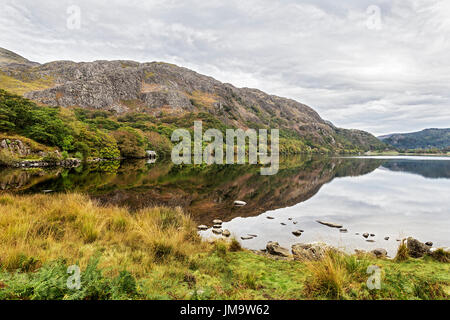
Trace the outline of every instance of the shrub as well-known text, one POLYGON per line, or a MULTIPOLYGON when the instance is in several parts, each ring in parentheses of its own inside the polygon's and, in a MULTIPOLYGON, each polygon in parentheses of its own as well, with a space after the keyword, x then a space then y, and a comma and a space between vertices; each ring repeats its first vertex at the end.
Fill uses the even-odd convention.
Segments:
POLYGON ((52 164, 54 164, 60 161, 60 158, 56 152, 49 152, 44 156, 42 160, 45 162, 52 164))
POLYGON ((67 158, 68 160, 69 155, 70 154, 66 151, 64 151, 61 153, 62 159, 66 160, 67 158))
POLYGON ((450 261, 450 253, 441 248, 439 248, 431 253, 431 256, 434 260, 445 263, 449 263, 450 261))
POLYGON ((118 147, 120 151, 121 156, 127 158, 140 158, 145 157, 145 141, 143 137, 137 130, 132 128, 126 127, 116 131, 112 133, 113 137, 116 139, 118 147))

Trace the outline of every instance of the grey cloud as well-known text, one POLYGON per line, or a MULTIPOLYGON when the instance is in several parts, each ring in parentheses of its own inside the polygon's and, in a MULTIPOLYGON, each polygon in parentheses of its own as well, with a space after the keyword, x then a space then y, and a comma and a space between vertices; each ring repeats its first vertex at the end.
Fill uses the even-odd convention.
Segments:
POLYGON ((1 40, 0 45, 39 62, 61 59, 88 61, 99 59, 129 59, 141 61, 159 60, 175 63, 239 86, 256 87, 269 93, 290 97, 312 106, 325 118, 340 126, 363 129, 378 134, 393 132, 418 130, 427 127, 448 127, 450 123, 449 105, 450 101, 450 2, 443 0, 430 1, 418 0, 353 0, 349 1, 315 0, 296 1, 292 0, 202 1, 198 0, 108 1, 26 1, 1 0, 0 25, 1 40), (66 29, 67 7, 74 4, 80 6, 82 17, 81 30, 66 29), (372 4, 381 9, 381 30, 370 30, 366 24, 368 17, 366 10, 372 4))

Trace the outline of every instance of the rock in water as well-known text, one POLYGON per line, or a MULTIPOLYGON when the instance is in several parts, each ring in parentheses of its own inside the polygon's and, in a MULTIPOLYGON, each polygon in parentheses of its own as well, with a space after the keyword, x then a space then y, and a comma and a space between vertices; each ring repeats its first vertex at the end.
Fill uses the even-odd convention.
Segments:
POLYGON ((434 246, 433 245, 433 242, 429 241, 430 242, 427 242, 424 244, 430 247, 434 246))
POLYGON ((430 247, 423 243, 422 243, 416 239, 409 237, 407 240, 407 247, 409 255, 414 258, 419 258, 425 255, 430 253, 430 247))
POLYGON ((200 230, 206 230, 209 228, 205 225, 199 225, 197 228, 200 230))
POLYGON ((383 258, 387 256, 387 252, 386 250, 381 248, 378 248, 373 250, 370 252, 378 258, 383 258))
POLYGON ((348 231, 347 229, 342 228, 341 227, 340 232, 345 233, 349 232, 348 231))
POLYGON ((249 240, 254 238, 250 236, 249 236, 241 236, 241 239, 244 240, 249 240))
POLYGON ((368 242, 373 243, 377 241, 370 239, 366 240, 366 242, 368 242))
POLYGON ((278 242, 274 242, 270 241, 272 242, 267 243, 266 248, 267 252, 272 255, 280 256, 285 257, 289 257, 290 255, 290 254, 289 250, 280 246, 278 242))
POLYGON ((269 216, 265 217, 268 219, 272 219, 271 220, 275 218, 270 216, 269 216))
POLYGON ((226 230, 223 230, 222 235, 226 237, 228 237, 232 234, 231 233, 228 229, 224 229, 226 230))
POLYGON ((248 234, 248 236, 250 236, 254 238, 258 236, 254 234, 248 234))
POLYGON ((295 230, 297 231, 293 231, 292 234, 298 237, 299 236, 303 235, 302 234, 301 230, 295 230))
POLYGON ((215 224, 214 226, 213 224, 213 228, 215 228, 219 229, 223 226, 220 224, 215 224))
POLYGON ((385 241, 389 240, 389 237, 385 237, 384 240, 387 240, 385 241))
POLYGON ((344 227, 340 224, 337 224, 329 222, 328 222, 317 220, 318 223, 334 228, 341 228, 344 227))
POLYGON ((213 227, 212 231, 214 234, 218 234, 219 235, 223 233, 223 230, 222 229, 214 228, 213 227))
POLYGON ((364 238, 368 238, 369 236, 369 234, 368 233, 364 233, 363 236, 364 238))
POLYGON ((213 219, 213 224, 217 225, 217 224, 221 225, 223 223, 222 220, 216 219, 214 221, 213 219))
POLYGON ((245 206, 247 203, 243 201, 236 200, 235 202, 234 200, 234 205, 237 206, 245 206))
POLYGON ((294 258, 294 260, 303 261, 310 261, 319 260, 323 258, 328 247, 326 244, 319 243, 311 244, 304 244, 298 243, 300 244, 296 244, 292 245, 292 251, 294 258))

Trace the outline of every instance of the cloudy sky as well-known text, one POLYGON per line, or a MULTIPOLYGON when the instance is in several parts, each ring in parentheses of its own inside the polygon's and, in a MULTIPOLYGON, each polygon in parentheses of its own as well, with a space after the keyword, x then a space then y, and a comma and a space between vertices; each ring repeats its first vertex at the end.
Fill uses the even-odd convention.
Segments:
POLYGON ((141 61, 165 61, 181 65, 239 87, 254 87, 270 93, 295 99, 316 109, 322 117, 342 127, 363 129, 378 134, 419 130, 428 127, 450 127, 450 0, 278 0, 180 0, 70 1, 0 0, 0 46, 16 52, 27 58, 41 63, 56 60, 90 61, 104 59, 125 59, 141 61))

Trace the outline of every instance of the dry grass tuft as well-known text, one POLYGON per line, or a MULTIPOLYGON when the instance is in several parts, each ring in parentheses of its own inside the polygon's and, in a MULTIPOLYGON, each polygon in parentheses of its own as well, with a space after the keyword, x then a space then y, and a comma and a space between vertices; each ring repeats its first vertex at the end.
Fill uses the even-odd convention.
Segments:
POLYGON ((101 207, 84 195, 76 194, 18 196, 7 194, 0 196, 0 240, 3 249, 0 253, 0 267, 10 270, 32 271, 44 263, 62 258, 71 263, 78 263, 83 268, 87 266, 90 257, 98 252, 103 252, 100 267, 109 269, 114 273, 127 269, 137 275, 142 275, 159 263, 171 261, 185 262, 192 255, 205 249, 206 244, 202 243, 191 220, 180 209, 158 208, 147 209, 131 214, 125 208, 109 207, 101 207))
POLYGON ((408 260, 409 256, 407 246, 405 241, 407 240, 403 239, 397 251, 397 252, 396 256, 394 260, 397 262, 402 262, 408 260))

